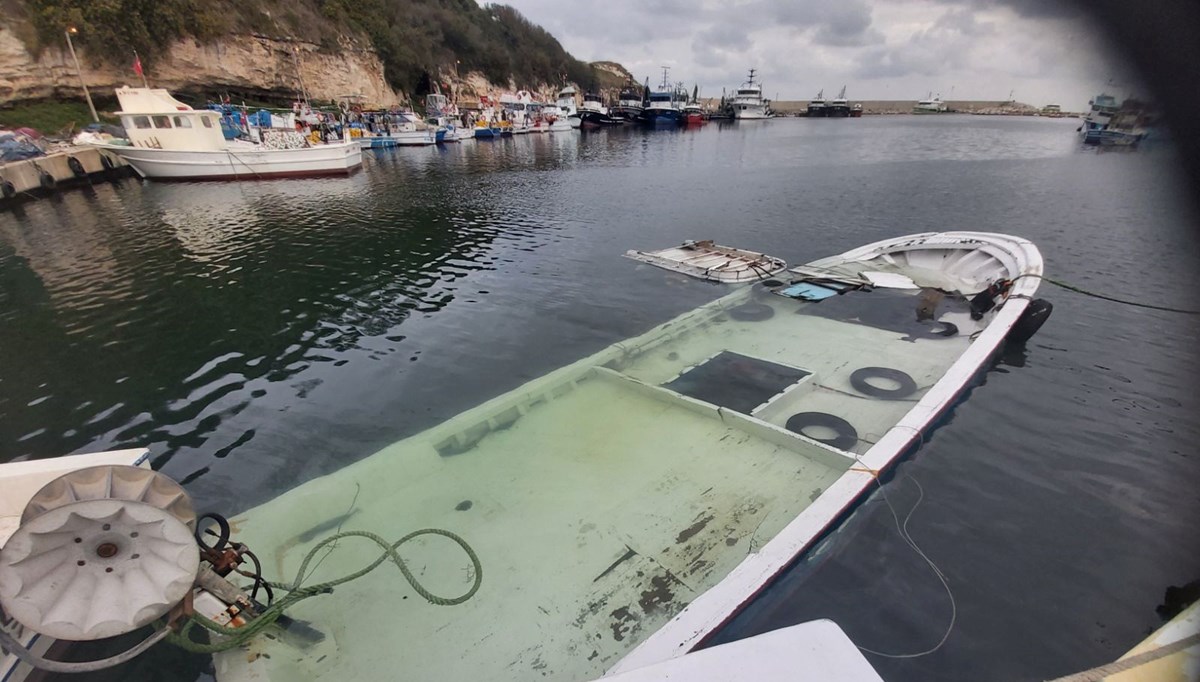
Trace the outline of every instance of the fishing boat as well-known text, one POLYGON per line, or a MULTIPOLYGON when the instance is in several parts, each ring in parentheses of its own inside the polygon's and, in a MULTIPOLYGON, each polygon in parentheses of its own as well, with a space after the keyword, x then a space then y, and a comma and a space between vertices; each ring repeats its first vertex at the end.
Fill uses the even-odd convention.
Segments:
POLYGON ((856 103, 851 106, 850 113, 850 117, 857 118, 862 117, 863 113, 863 108, 861 103, 856 103))
POLYGON ((157 180, 243 180, 285 177, 347 175, 362 166, 360 146, 354 141, 319 142, 314 134, 307 136, 295 130, 253 130, 251 139, 226 139, 221 126, 222 112, 195 109, 171 96, 165 89, 122 87, 115 91, 122 111, 117 112, 125 129, 129 144, 93 143, 89 144, 120 157, 142 177, 157 180))
POLYGON ((762 84, 755 81, 756 69, 750 69, 748 80, 737 89, 730 104, 734 118, 740 120, 769 118, 766 101, 762 95, 762 84))
POLYGON ((426 146, 435 144, 444 139, 445 129, 427 123, 411 112, 403 111, 391 111, 389 112, 369 112, 356 115, 359 121, 353 125, 360 126, 361 134, 357 139, 360 146, 365 149, 374 149, 404 146, 426 146))
POLYGON ((772 277, 787 269, 786 261, 764 254, 715 244, 712 240, 692 240, 675 247, 653 251, 630 250, 625 253, 626 257, 697 278, 720 283, 738 283, 758 281, 772 277))
POLYGON ((826 110, 826 116, 832 118, 841 118, 850 117, 851 113, 851 108, 845 96, 847 86, 843 86, 837 97, 830 101, 826 110))
POLYGON ((940 94, 935 96, 931 91, 927 98, 918 101, 914 107, 912 113, 915 114, 935 114, 947 112, 948 108, 944 101, 940 98, 940 94))
POLYGON ((576 89, 569 85, 562 88, 558 94, 556 100, 556 105, 560 112, 562 119, 566 120, 570 128, 577 129, 581 124, 581 120, 577 113, 576 89))
MULTIPOLYGON (((840 525, 877 483, 963 395, 1003 342, 1029 339, 1051 312, 1048 303, 1034 299, 1044 267, 1036 246, 1019 237, 979 232, 921 233, 877 242, 778 273, 532 381, 358 461, 218 523, 225 552, 201 551, 200 577, 249 547, 263 560, 250 577, 303 575, 318 562, 310 583, 294 582, 283 602, 299 627, 252 628, 259 605, 240 588, 215 580, 198 587, 194 606, 210 620, 225 612, 231 649, 213 655, 217 681, 326 679, 349 674, 362 679, 594 679, 606 674, 627 680, 662 679, 667 662, 691 655, 787 567, 840 525), (405 567, 402 573, 361 572, 388 559, 405 567), (379 535, 398 541, 399 552, 380 556, 379 535), (329 592, 326 580, 347 575, 329 592), (395 583, 406 578, 416 592, 395 583)), ((57 569, 76 573, 72 535, 58 531, 80 495, 49 495, 60 507, 22 515, 19 547, 0 551, 0 601, 24 607, 59 599, 27 562, 39 543, 50 544, 68 560, 57 569)), ((748 645, 723 658, 700 651, 675 668, 683 679, 730 679, 693 670, 734 664, 740 656, 778 656, 748 645)), ((123 632, 154 621, 181 599, 150 596, 154 607, 138 610, 123 632)), ((149 521, 174 528, 164 511, 129 507, 149 521)), ((23 626, 55 626, 36 609, 23 609, 23 626)), ((867 667, 852 674, 797 678, 878 680, 867 667)), ((659 286, 639 276, 631 286, 659 286)))
POLYGON ((608 108, 604 106, 601 96, 594 92, 584 93, 582 106, 577 113, 581 128, 594 128, 605 127, 624 124, 624 119, 610 115, 608 108))
POLYGON ((467 139, 473 139, 473 131, 462 124, 461 114, 456 105, 452 103, 435 87, 435 91, 427 95, 425 101, 426 108, 427 124, 443 134, 434 138, 439 143, 447 143, 460 142, 467 139))
POLYGON ((611 108, 610 114, 614 117, 624 119, 627 123, 640 122, 644 111, 644 97, 648 89, 648 84, 644 87, 631 80, 626 85, 622 87, 618 95, 617 104, 611 108))
POLYGON ((827 114, 827 103, 822 90, 808 103, 807 110, 808 117, 825 117, 827 114))
POLYGON ((1090 144, 1100 144, 1103 137, 1102 133, 1107 130, 1112 119, 1120 109, 1120 103, 1112 96, 1105 93, 1100 93, 1089 101, 1089 110, 1085 115, 1079 130, 1085 143, 1090 144))
POLYGON ((643 122, 650 126, 662 126, 666 127, 675 126, 681 122, 682 112, 677 101, 677 94, 676 89, 670 82, 668 77, 669 67, 663 67, 663 80, 657 90, 653 90, 649 93, 648 102, 643 113, 643 122))

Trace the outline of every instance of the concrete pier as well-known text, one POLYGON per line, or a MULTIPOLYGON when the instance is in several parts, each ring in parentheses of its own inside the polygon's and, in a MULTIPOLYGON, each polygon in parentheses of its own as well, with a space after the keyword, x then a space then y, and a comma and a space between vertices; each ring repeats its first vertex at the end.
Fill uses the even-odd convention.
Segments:
POLYGON ((88 183, 98 177, 119 177, 129 174, 130 169, 118 156, 89 147, 75 147, 51 153, 46 156, 0 165, 0 205, 8 205, 15 202, 41 197, 76 185, 88 183))

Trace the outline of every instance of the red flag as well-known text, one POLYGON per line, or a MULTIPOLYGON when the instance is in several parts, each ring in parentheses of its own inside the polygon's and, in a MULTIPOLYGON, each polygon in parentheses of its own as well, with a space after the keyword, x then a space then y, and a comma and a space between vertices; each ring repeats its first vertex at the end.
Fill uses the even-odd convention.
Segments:
POLYGON ((133 69, 137 75, 142 76, 144 75, 142 65, 140 61, 140 57, 135 54, 135 60, 133 64, 133 69))

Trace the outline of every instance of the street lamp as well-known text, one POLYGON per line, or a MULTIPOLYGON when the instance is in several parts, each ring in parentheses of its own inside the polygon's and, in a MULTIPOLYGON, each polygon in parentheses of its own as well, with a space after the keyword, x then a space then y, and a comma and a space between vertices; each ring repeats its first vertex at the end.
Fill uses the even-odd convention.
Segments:
POLYGON ((71 26, 65 30, 66 39, 70 53, 73 59, 85 98, 87 102, 94 121, 99 124, 99 119, 82 74, 81 67, 72 43, 71 36, 78 33, 77 27, 71 26))

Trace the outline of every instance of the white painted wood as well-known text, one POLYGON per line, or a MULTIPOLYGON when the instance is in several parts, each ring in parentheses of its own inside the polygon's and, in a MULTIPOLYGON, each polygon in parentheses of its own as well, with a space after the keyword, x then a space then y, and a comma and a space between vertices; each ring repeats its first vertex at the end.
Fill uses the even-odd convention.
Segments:
POLYGON ((883 682, 852 641, 833 621, 822 619, 784 628, 742 640, 695 652, 657 664, 601 678, 603 682, 729 682, 735 680, 763 682, 883 682))

